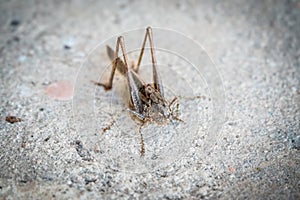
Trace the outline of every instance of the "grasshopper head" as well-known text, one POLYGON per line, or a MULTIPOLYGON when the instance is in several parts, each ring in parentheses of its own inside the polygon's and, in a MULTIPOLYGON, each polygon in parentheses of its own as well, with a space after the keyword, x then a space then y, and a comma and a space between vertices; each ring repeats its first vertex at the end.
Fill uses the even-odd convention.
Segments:
POLYGON ((164 121, 173 118, 173 109, 171 105, 166 101, 158 90, 154 88, 151 84, 147 84, 144 89, 145 93, 145 96, 149 102, 150 102, 148 108, 147 106, 146 114, 148 117, 155 121, 164 121))

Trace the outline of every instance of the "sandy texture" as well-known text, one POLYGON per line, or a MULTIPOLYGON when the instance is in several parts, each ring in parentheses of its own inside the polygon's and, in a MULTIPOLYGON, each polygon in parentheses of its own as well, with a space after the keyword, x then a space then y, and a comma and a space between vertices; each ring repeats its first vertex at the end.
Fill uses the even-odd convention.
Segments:
MULTIPOLYGON (((209 199, 213 198, 230 199, 300 199, 300 83, 300 2, 296 1, 116 1, 53 1, 4 1, 0 2, 0 157, 0 198, 7 199, 139 199, 209 199), (90 62, 98 64, 82 65, 86 59, 100 43, 120 33, 138 28, 143 29, 149 25, 178 31, 202 45, 214 63, 218 72, 204 77, 208 87, 199 87, 199 95, 209 91, 204 98, 183 102, 181 106, 189 111, 182 114, 187 120, 197 110, 199 120, 190 124, 200 129, 189 139, 177 144, 180 149, 174 148, 169 156, 161 157, 149 153, 144 159, 137 157, 140 146, 137 138, 126 137, 137 125, 129 116, 125 104, 113 98, 119 94, 117 90, 110 93, 99 93, 92 84, 79 82, 81 76, 87 80, 96 80, 103 70, 108 59, 104 53, 99 52, 99 58, 90 57, 90 62), (211 119, 222 112, 226 113, 222 129, 211 136, 198 134, 205 131, 211 119), (215 83, 215 77, 221 78, 225 96, 220 95, 225 104, 217 113, 219 101, 209 95, 215 92, 208 86, 215 83), (94 95, 99 110, 96 122, 88 110, 93 99, 86 99, 87 95, 94 95), (105 110, 107 102, 115 108, 118 115, 113 115, 105 110), (23 120, 11 124, 5 120, 7 116, 15 116, 23 120), (104 134, 100 133, 106 125, 113 125, 104 134), (121 167, 120 163, 131 163, 130 168, 121 167), (146 166, 146 170, 136 171, 141 166, 146 166), (77 93, 79 85, 84 93, 77 93), (70 100, 74 93, 77 99, 70 100), (89 123, 97 124, 92 129, 89 123), (85 74, 79 69, 86 69, 85 74)), ((172 127, 151 125, 145 128, 146 133, 169 133, 160 138, 161 143, 146 141, 146 152, 156 151, 165 145, 163 141, 177 134, 179 143, 186 129, 195 130, 184 125, 173 131, 172 127)), ((192 71, 178 67, 178 80, 162 71, 168 93, 172 93, 172 81, 184 92, 179 81, 193 79, 195 84, 199 84, 192 71)), ((161 43, 157 35, 156 45, 168 44, 168 34, 161 43)), ((190 50, 192 56, 194 49, 184 43, 181 48, 190 50)), ((143 36, 135 39, 140 45, 143 36)))

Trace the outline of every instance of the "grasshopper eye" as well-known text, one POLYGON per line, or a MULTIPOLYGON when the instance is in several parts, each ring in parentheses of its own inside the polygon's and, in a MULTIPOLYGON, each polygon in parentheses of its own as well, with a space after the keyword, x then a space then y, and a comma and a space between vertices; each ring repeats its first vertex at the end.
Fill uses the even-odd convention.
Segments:
POLYGON ((146 93, 146 94, 150 94, 153 93, 153 90, 151 86, 149 85, 147 85, 145 89, 146 93))

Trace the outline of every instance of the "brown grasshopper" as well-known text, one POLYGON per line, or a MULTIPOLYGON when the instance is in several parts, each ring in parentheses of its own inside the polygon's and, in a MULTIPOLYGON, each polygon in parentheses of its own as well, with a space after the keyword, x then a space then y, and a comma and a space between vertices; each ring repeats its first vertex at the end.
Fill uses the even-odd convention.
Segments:
MULTIPOLYGON (((124 43, 124 39, 121 35, 117 38, 116 48, 115 52, 111 47, 107 46, 107 53, 109 57, 112 62, 112 69, 110 77, 108 83, 102 83, 93 81, 96 85, 101 86, 107 91, 111 89, 113 84, 113 80, 116 69, 124 76, 126 77, 129 88, 130 97, 129 110, 136 118, 143 122, 141 128, 147 121, 154 121, 158 123, 163 123, 167 121, 174 120, 182 121, 178 116, 178 111, 175 115, 175 107, 177 110, 179 105, 176 97, 169 103, 164 97, 163 86, 160 79, 158 74, 154 47, 153 40, 152 31, 151 27, 147 27, 144 39, 138 61, 135 68, 134 62, 130 68, 128 63, 129 63, 126 52, 124 43), (139 70, 143 55, 147 38, 149 39, 150 45, 150 49, 152 62, 153 80, 153 84, 147 84, 140 78, 139 74, 139 70), (123 61, 118 55, 119 51, 120 47, 123 55, 123 61)), ((144 148, 144 144, 142 135, 140 130, 141 138, 141 156, 143 156, 145 152, 144 148)))

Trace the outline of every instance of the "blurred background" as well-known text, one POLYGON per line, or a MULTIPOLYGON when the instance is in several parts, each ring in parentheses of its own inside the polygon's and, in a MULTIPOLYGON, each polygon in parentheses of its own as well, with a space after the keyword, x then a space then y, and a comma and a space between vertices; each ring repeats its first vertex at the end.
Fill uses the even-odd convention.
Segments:
POLYGON ((296 0, 234 1, 134 1, 32 1, 0 0, 0 7, 0 133, 0 197, 6 199, 88 199, 101 198, 200 199, 220 198, 225 199, 240 198, 263 199, 300 199, 300 112, 299 108, 300 96, 300 2, 296 0), (186 156, 167 167, 146 174, 124 173, 114 170, 109 164, 101 165, 93 157, 94 153, 101 151, 101 147, 89 147, 80 141, 80 135, 74 129, 73 125, 76 121, 71 123, 72 99, 78 71, 85 59, 95 47, 112 36, 127 31, 148 26, 169 29, 180 32, 200 44, 205 50, 214 63, 222 80, 225 93, 225 121, 212 151, 205 156, 201 155, 200 140, 194 140, 186 156), (23 120, 12 124, 6 120, 6 116, 15 116, 23 120))

